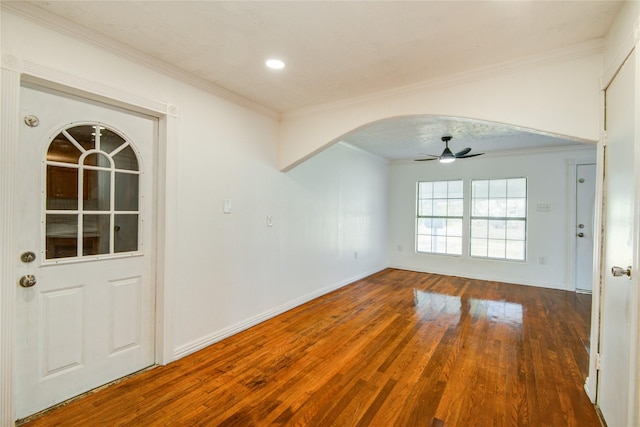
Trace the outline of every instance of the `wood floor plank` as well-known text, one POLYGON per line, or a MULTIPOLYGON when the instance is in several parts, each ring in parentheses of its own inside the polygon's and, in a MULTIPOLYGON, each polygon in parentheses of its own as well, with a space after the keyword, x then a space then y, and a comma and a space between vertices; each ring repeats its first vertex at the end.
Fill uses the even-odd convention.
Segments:
POLYGON ((387 269, 308 303, 175 362, 143 372, 49 412, 25 424, 32 427, 47 426, 125 425, 130 426, 440 426, 600 426, 597 414, 582 388, 587 374, 590 319, 590 296, 570 292, 398 270, 387 269))

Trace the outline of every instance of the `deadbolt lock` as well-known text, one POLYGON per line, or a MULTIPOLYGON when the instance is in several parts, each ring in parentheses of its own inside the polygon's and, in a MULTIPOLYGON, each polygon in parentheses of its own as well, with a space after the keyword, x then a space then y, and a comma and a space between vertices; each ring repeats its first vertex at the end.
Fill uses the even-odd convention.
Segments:
POLYGON ((36 258, 36 254, 34 252, 28 251, 29 252, 25 252, 20 255, 20 258, 22 262, 27 263, 33 262, 36 258))

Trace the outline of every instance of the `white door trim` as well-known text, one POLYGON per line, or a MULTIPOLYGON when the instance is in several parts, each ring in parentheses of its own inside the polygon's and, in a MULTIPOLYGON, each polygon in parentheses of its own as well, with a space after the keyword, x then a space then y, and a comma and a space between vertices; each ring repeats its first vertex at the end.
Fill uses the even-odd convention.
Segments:
POLYGON ((155 358, 157 364, 167 364, 173 360, 173 330, 172 326, 175 276, 176 209, 177 203, 176 187, 177 155, 177 106, 156 101, 31 62, 3 53, 1 75, 0 158, 0 200, 3 218, 0 227, 0 347, 0 427, 13 426, 15 419, 15 375, 14 368, 15 346, 15 306, 17 279, 13 227, 15 220, 12 207, 17 195, 16 183, 20 172, 16 170, 20 120, 20 86, 22 81, 34 82, 47 87, 157 117, 159 121, 157 183, 156 292, 156 337, 155 358))

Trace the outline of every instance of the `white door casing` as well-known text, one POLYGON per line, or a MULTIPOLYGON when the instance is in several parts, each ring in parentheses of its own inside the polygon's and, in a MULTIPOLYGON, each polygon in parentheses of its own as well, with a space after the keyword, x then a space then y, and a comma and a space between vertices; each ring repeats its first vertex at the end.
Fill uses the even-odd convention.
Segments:
POLYGON ((593 260, 594 238, 595 191, 596 179, 596 164, 578 164, 576 167, 576 233, 575 231, 576 245, 575 276, 576 290, 582 291, 591 292, 593 287, 593 260))
POLYGON ((88 390, 148 366, 154 363, 155 245, 155 174, 158 119, 46 89, 25 84, 21 89, 21 116, 33 115, 39 118, 38 126, 21 125, 18 153, 18 170, 30 172, 19 176, 20 196, 16 201, 16 269, 19 276, 34 275, 37 283, 31 288, 18 288, 16 298, 16 418, 22 418, 88 390), (139 163, 138 249, 114 254, 107 249, 85 257, 80 247, 79 256, 56 258, 46 255, 47 214, 46 191, 47 180, 45 159, 49 142, 64 129, 78 125, 88 125, 93 123, 99 133, 102 126, 116 131, 135 148, 139 163), (36 254, 35 262, 21 262, 19 254, 30 251, 36 254))
POLYGON ((600 347, 600 367, 597 384, 597 402, 608 425, 613 426, 635 425, 636 390, 637 348, 635 336, 637 332, 638 286, 637 271, 629 277, 624 275, 617 277, 612 276, 612 266, 637 269, 634 260, 637 256, 635 249, 638 242, 638 227, 636 181, 638 162, 634 147, 637 143, 636 118, 637 76, 636 53, 634 50, 606 90, 606 129, 607 139, 605 159, 605 191, 603 273, 601 294, 600 347))

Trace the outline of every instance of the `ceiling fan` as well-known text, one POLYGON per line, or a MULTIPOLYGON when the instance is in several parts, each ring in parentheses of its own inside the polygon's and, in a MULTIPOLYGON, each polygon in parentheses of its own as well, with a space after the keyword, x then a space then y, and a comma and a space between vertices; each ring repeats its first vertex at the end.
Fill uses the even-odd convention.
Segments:
POLYGON ((441 155, 437 156, 428 154, 424 154, 433 158, 415 159, 415 161, 423 161, 438 160, 442 163, 450 163, 454 161, 459 158, 466 158, 478 156, 485 153, 468 154, 472 149, 468 147, 455 154, 450 150, 448 146, 448 142, 452 139, 452 136, 444 136, 440 139, 445 143, 445 148, 441 155))

